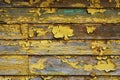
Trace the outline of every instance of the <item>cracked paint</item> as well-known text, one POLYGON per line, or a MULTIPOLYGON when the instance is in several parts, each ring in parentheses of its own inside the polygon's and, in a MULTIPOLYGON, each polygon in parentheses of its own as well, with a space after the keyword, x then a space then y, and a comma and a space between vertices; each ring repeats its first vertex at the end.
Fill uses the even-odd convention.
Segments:
POLYGON ((52 32, 53 32, 55 38, 63 38, 64 40, 68 40, 69 38, 70 37, 74 35, 73 32, 73 30, 68 26, 64 26, 60 25, 58 26, 53 26, 52 32))
POLYGON ((46 61, 46 59, 41 59, 37 61, 36 64, 34 64, 30 65, 31 73, 34 73, 34 69, 44 69, 45 68, 45 64, 44 64, 46 61))
POLYGON ((89 14, 94 15, 96 13, 103 13, 107 10, 105 9, 88 9, 90 8, 87 9, 88 13, 91 13, 89 14))
POLYGON ((103 61, 98 61, 97 65, 95 67, 96 69, 102 71, 103 70, 107 72, 111 71, 115 71, 116 69, 116 65, 109 59, 106 60, 108 61, 105 61, 101 60, 103 61))
POLYGON ((86 26, 87 31, 88 35, 89 33, 93 33, 96 29, 96 27, 92 26, 86 26))

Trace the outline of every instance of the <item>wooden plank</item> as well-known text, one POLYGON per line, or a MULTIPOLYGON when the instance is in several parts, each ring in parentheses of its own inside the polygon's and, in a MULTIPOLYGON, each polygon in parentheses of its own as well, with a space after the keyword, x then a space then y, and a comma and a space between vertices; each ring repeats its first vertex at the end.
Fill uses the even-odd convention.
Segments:
POLYGON ((27 30, 27 26, 29 25, 25 24, 20 25, 18 24, 10 24, 12 25, 4 24, 0 24, 0 39, 26 39, 28 37, 27 30))
POLYGON ((0 56, 0 75, 27 75, 28 73, 28 57, 26 56, 0 56))
POLYGON ((119 80, 120 78, 120 77, 114 76, 92 76, 94 77, 88 76, 0 76, 0 80, 47 80, 45 79, 50 80, 96 80, 94 79, 101 80, 119 80))
POLYGON ((35 41, 31 40, 30 42, 29 40, 30 45, 29 50, 26 52, 30 55, 120 55, 120 40, 78 40, 62 41, 58 41, 52 40, 54 41, 49 40, 35 41))
POLYGON ((96 56, 98 57, 94 56, 32 56, 30 57, 29 58, 29 63, 30 67, 29 65, 30 72, 31 74, 38 75, 38 74, 41 75, 94 75, 92 74, 97 75, 112 75, 110 76, 115 75, 120 76, 120 56, 96 56))
POLYGON ((19 0, 21 1, 17 0, 1 0, 0 3, 0 7, 74 7, 89 8, 103 8, 101 7, 108 8, 108 7, 111 8, 120 8, 120 1, 118 0, 19 0))
POLYGON ((30 79, 29 76, 0 76, 0 80, 29 80, 30 79))
POLYGON ((19 54, 17 55, 22 54, 28 54, 26 52, 29 47, 28 44, 28 42, 26 41, 20 40, 22 41, 16 41, 8 40, 10 41, 4 40, 0 40, 0 55, 8 54, 12 55, 10 54, 19 54))
POLYGON ((67 9, 63 9, 51 8, 1 8, 0 11, 0 23, 10 23, 8 24, 13 23, 120 23, 120 9, 69 9, 71 8, 67 9))
POLYGON ((88 76, 42 76, 36 77, 38 76, 31 78, 29 79, 32 80, 47 80, 45 79, 50 80, 119 80, 120 78, 120 77, 108 76, 103 76, 95 77, 97 76, 92 77, 88 76))
POLYGON ((120 24, 31 24, 29 27, 29 39, 66 39, 64 40, 69 39, 120 39, 120 24))

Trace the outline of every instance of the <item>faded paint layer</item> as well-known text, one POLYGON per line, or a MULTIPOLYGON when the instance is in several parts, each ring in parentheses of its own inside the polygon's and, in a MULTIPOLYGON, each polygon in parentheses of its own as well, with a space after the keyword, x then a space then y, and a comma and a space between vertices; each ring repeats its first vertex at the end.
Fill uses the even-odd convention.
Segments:
POLYGON ((73 56, 69 57, 63 56, 58 57, 56 56, 57 57, 50 56, 46 56, 40 57, 38 56, 34 57, 36 56, 31 56, 30 59, 30 65, 32 65, 36 64, 36 61, 42 60, 46 59, 46 62, 44 64, 45 68, 34 68, 30 67, 30 71, 32 72, 31 74, 49 75, 92 75, 94 73, 96 75, 119 75, 120 63, 119 61, 120 57, 116 58, 112 58, 108 56, 107 59, 101 60, 97 60, 96 57, 90 56, 73 56))
POLYGON ((10 23, 8 24, 13 23, 119 23, 120 21, 120 15, 119 17, 118 13, 120 10, 120 9, 105 9, 107 10, 103 13, 92 14, 92 15, 87 12, 87 9, 62 9, 52 8, 54 9, 46 8, 19 8, 20 9, 14 8, 1 8, 0 11, 0 22, 3 23, 10 23), (35 12, 31 12, 31 10, 35 9, 34 10, 38 9, 37 14, 35 10, 35 12), (38 10, 41 9, 40 11, 38 10), (16 13, 17 12, 19 13, 16 13))
POLYGON ((0 75, 27 75, 28 73, 28 57, 26 56, 0 56, 0 75))

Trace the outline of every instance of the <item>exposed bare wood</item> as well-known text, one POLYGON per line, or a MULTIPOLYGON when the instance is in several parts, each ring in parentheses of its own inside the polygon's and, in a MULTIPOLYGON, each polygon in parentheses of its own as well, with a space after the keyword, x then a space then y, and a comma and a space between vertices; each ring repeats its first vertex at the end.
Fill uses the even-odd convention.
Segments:
POLYGON ((19 0, 21 1, 17 0, 1 0, 0 3, 0 7, 61 7, 59 8, 64 7, 73 7, 88 8, 104 8, 102 7, 107 8, 120 8, 120 1, 118 0, 19 0))
POLYGON ((29 49, 27 53, 30 55, 119 55, 120 53, 120 41, 118 40, 106 40, 108 41, 102 40, 81 40, 65 41, 58 41, 52 40, 54 41, 49 40, 37 41, 31 41, 33 40, 29 41, 29 45, 30 43, 29 49))
POLYGON ((119 15, 120 9, 65 9, 49 8, 18 8, 20 9, 16 8, 1 8, 0 11, 0 23, 10 23, 8 24, 13 23, 120 23, 120 17, 119 15))
POLYGON ((120 75, 120 64, 119 59, 120 61, 120 56, 97 56, 99 57, 91 56, 31 56, 29 59, 29 65, 30 63, 29 70, 30 68, 30 73, 33 74, 38 75, 36 74, 43 75, 94 75, 92 74, 97 75, 120 75))
POLYGON ((56 38, 61 39, 120 39, 120 24, 33 24, 29 25, 29 39, 58 39, 56 38))

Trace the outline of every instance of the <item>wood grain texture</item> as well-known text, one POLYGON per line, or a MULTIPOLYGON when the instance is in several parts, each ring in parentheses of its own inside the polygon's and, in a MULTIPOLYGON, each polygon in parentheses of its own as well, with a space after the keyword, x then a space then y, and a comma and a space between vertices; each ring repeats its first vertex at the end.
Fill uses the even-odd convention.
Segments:
POLYGON ((5 40, 7 41, 3 40, 0 40, 0 55, 9 54, 7 55, 11 54, 9 55, 16 54, 22 54, 20 55, 24 54, 28 54, 26 52, 28 51, 26 50, 30 47, 27 45, 27 41, 22 41, 24 40, 19 41, 15 41, 9 40, 10 41, 5 40))
POLYGON ((28 25, 26 24, 18 25, 20 24, 10 24, 12 25, 4 24, 0 24, 0 39, 25 39, 29 36, 27 36, 28 34, 27 33, 27 29, 28 25))
POLYGON ((94 77, 88 76, 0 76, 0 79, 3 80, 47 80, 45 79, 50 80, 95 80, 93 79, 102 80, 119 80, 120 78, 120 77, 115 76, 117 77, 113 76, 92 76, 94 77))
POLYGON ((30 77, 28 76, 0 76, 0 80, 30 80, 30 77))
POLYGON ((0 11, 0 23, 10 23, 8 24, 13 23, 120 23, 120 14, 119 16, 120 9, 65 9, 49 8, 18 8, 20 9, 16 8, 1 8, 0 11))
POLYGON ((39 77, 34 77, 29 79, 32 80, 46 80, 44 79, 53 80, 96 80, 94 79, 101 80, 115 80, 113 79, 119 80, 120 78, 120 77, 106 76, 101 76, 97 77, 93 76, 95 77, 85 76, 78 76, 80 77, 76 76, 43 76, 41 77, 40 75, 39 77))
POLYGON ((69 36, 67 37, 70 39, 120 39, 120 24, 30 24, 29 29, 29 39, 56 39, 56 37, 55 36, 59 34, 63 35, 63 37, 61 36, 62 37, 58 37, 58 39, 60 38, 64 39, 65 36, 64 35, 66 34, 67 30, 69 35, 70 32, 69 29, 71 29, 72 31, 73 29, 73 35, 69 37, 69 36), (55 30, 57 27, 56 33, 53 32, 54 28, 55 30), (68 30, 67 28, 68 28, 69 28, 68 30))
POLYGON ((102 52, 102 55, 120 55, 120 41, 118 40, 105 40, 107 41, 103 40, 81 40, 65 41, 59 41, 55 40, 51 41, 52 40, 35 41, 32 40, 28 42, 30 43, 29 50, 26 52, 30 55, 101 55, 102 52))
POLYGON ((30 72, 31 74, 40 75, 92 75, 90 74, 99 75, 115 75, 119 76, 120 74, 120 64, 119 59, 120 61, 120 56, 114 57, 107 56, 101 57, 97 57, 97 60, 95 56, 40 56, 42 57, 38 56, 32 56, 29 58, 30 66, 29 65, 30 72))
POLYGON ((74 7, 89 8, 102 8, 100 7, 109 8, 114 8, 112 7, 116 8, 119 8, 120 7, 120 3, 119 0, 19 0, 21 1, 17 0, 1 0, 0 3, 0 7, 74 7))
POLYGON ((28 73, 28 57, 26 56, 0 56, 0 75, 27 75, 28 73))

